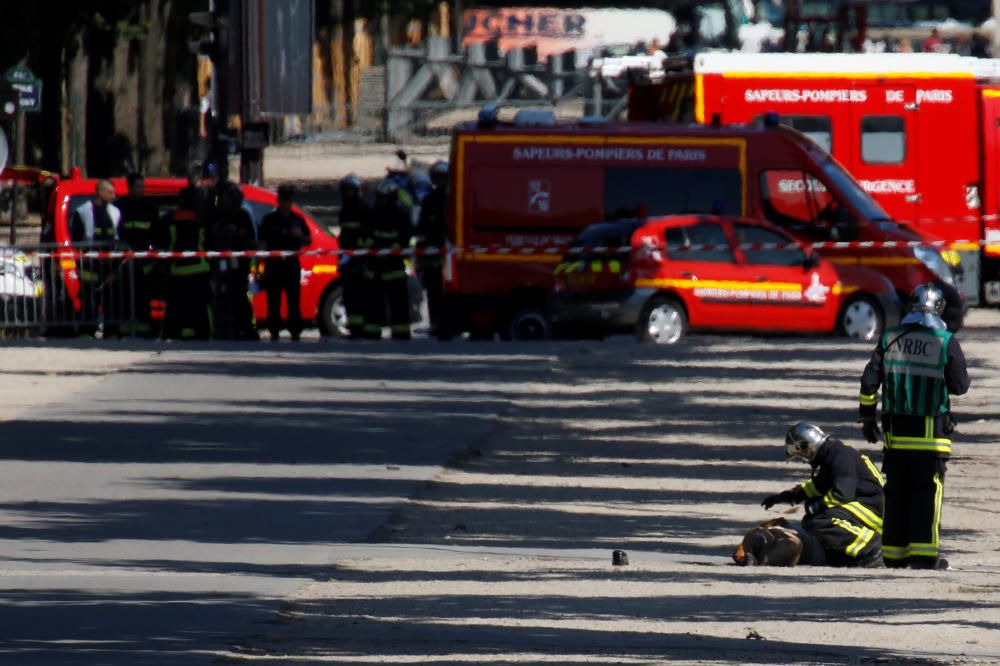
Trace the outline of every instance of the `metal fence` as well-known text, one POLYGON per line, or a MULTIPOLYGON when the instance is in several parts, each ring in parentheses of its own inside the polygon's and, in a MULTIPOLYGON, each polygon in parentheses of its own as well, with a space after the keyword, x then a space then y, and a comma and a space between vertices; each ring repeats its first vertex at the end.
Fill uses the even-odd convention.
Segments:
MULTIPOLYGON (((84 256, 68 248, 51 245, 0 248, 0 336, 11 337, 42 335, 51 336, 91 335, 104 337, 133 335, 136 331, 135 284, 136 261, 129 259, 112 259, 84 256)), ((101 244, 77 248, 85 252, 112 249, 101 244)))

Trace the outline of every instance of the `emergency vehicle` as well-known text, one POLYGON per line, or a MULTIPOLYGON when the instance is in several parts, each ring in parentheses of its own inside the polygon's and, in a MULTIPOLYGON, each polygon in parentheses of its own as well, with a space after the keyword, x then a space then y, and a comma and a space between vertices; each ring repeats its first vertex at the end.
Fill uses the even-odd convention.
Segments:
POLYGON ((696 213, 731 214, 763 220, 778 214, 795 237, 809 242, 817 235, 851 243, 822 245, 818 252, 835 264, 872 266, 888 277, 900 294, 908 294, 916 285, 936 280, 955 297, 945 319, 957 330, 964 314, 958 293, 944 282, 952 280, 951 271, 935 250, 920 243, 919 237, 896 223, 823 148, 799 132, 772 122, 758 127, 615 123, 594 119, 560 122, 539 112, 521 117, 523 110, 510 122, 499 122, 495 114, 483 113, 477 122, 458 125, 453 132, 448 240, 460 249, 449 254, 444 271, 450 333, 469 330, 474 337, 535 338, 551 334, 546 305, 562 252, 584 226, 607 220, 696 213), (901 245, 866 246, 862 241, 892 241, 901 245))
POLYGON ((954 266, 961 262, 961 287, 969 304, 1000 304, 1000 80, 1000 65, 995 61, 948 54, 784 54, 702 53, 658 83, 636 80, 630 89, 629 120, 676 120, 689 117, 698 122, 747 123, 761 119, 769 112, 779 113, 780 121, 801 131, 831 153, 885 209, 894 220, 928 239, 946 241, 945 256, 954 266))
MULTIPOLYGON (((324 335, 339 335, 346 331, 346 317, 343 310, 336 251, 339 247, 337 240, 327 229, 298 207, 292 207, 306 222, 310 235, 307 249, 321 252, 301 255, 301 313, 304 322, 316 324, 324 335)), ((69 226, 74 210, 93 197, 97 180, 70 177, 60 181, 53 192, 42 227, 40 241, 59 254, 57 270, 50 271, 60 277, 59 297, 69 301, 69 310, 80 312, 80 285, 75 252, 70 247, 71 241, 69 226)), ((155 202, 161 216, 177 207, 179 193, 188 183, 183 178, 145 178, 146 197, 155 202)), ((265 215, 275 210, 278 204, 274 192, 250 185, 241 185, 247 206, 256 227, 265 215)), ((253 307, 258 326, 266 326, 266 294, 252 283, 253 307)), ((112 182, 119 197, 127 193, 127 184, 123 178, 113 178, 112 182)))
POLYGON ((663 344, 677 343, 687 330, 742 330, 758 332, 836 333, 873 342, 886 326, 897 324, 902 306, 891 282, 877 271, 861 266, 836 266, 796 242, 789 234, 766 222, 737 217, 699 215, 605 222, 588 227, 574 240, 573 249, 557 267, 551 312, 553 327, 563 337, 585 337, 632 331, 641 339, 663 344))

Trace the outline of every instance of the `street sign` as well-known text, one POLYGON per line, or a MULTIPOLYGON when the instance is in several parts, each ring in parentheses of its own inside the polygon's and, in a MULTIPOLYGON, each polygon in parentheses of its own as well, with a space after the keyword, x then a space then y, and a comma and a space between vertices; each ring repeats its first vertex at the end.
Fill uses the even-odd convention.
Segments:
POLYGON ((42 81, 36 78, 34 74, 29 68, 20 65, 9 68, 5 73, 4 77, 18 93, 18 110, 26 112, 40 112, 42 107, 41 97, 42 93, 42 81))

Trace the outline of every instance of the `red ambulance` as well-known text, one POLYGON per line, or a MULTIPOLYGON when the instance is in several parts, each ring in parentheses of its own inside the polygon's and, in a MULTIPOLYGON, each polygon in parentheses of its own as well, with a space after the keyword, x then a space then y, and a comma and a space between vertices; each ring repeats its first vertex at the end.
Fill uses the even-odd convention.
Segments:
MULTIPOLYGON (((336 238, 301 209, 293 208, 306 221, 310 235, 307 250, 319 250, 318 254, 306 254, 301 257, 301 313, 304 321, 318 326, 324 335, 338 335, 346 330, 339 279, 336 251, 339 247, 336 238)), ((71 243, 69 224, 73 211, 93 196, 97 180, 71 177, 60 181, 51 197, 47 213, 43 220, 40 238, 44 248, 63 253, 58 260, 58 268, 46 272, 59 277, 52 299, 61 298, 68 302, 65 308, 59 303, 51 303, 62 313, 80 311, 79 284, 75 255, 69 247, 71 243)), ((146 177, 146 196, 157 205, 161 216, 176 207, 179 192, 188 183, 184 179, 146 177)), ((265 189, 249 185, 242 185, 245 201, 255 224, 259 224, 264 215, 276 209, 276 195, 265 189)), ((253 302, 255 316, 259 326, 265 325, 267 312, 265 292, 256 290, 253 302)), ((124 178, 112 178, 112 182, 120 197, 127 193, 127 185, 124 178)))
MULTIPOLYGON (((486 111, 477 122, 458 125, 453 134, 448 240, 460 250, 450 253, 445 264, 445 287, 450 334, 468 330, 473 337, 540 338, 551 334, 547 303, 562 252, 583 227, 602 221, 690 213, 739 215, 756 219, 781 218, 784 227, 801 240, 838 239, 840 246, 828 242, 817 251, 834 264, 876 267, 904 297, 918 284, 951 278, 951 271, 934 249, 920 244, 919 237, 896 223, 829 154, 801 133, 773 122, 761 127, 613 123, 585 119, 564 123, 538 112, 503 123, 486 111), (865 241, 894 241, 898 246, 866 246, 865 241)), ((953 330, 960 327, 964 311, 958 293, 951 287, 952 304, 945 316, 953 330)))
POLYGON ((960 286, 969 304, 1000 304, 1000 101, 1000 68, 996 61, 945 54, 784 54, 705 53, 696 55, 688 68, 669 74, 663 82, 632 85, 628 117, 632 120, 674 120, 689 117, 698 122, 747 123, 762 119, 768 112, 777 112, 781 122, 799 130, 830 152, 894 219, 927 239, 947 241, 944 257, 956 266, 960 256, 960 286))

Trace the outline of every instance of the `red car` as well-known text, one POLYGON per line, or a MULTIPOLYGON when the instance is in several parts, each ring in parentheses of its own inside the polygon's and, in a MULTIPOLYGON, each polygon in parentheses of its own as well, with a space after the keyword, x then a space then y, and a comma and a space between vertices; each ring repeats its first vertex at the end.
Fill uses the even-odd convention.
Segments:
MULTIPOLYGON (((339 247, 336 237, 300 208, 293 208, 306 221, 310 234, 307 250, 330 251, 322 254, 306 254, 301 257, 301 314, 304 322, 316 324, 324 335, 338 335, 346 332, 346 321, 339 284, 338 258, 335 252, 339 247)), ((43 223, 40 240, 44 244, 54 244, 61 248, 70 245, 69 221, 75 209, 93 196, 97 181, 93 179, 68 178, 60 181, 56 187, 43 223)), ((188 183, 183 178, 146 178, 146 197, 156 202, 161 215, 176 207, 179 192, 188 183)), ((241 185, 246 204, 257 226, 266 214, 276 209, 276 196, 273 192, 250 185, 241 185)), ((60 272, 65 298, 69 300, 72 308, 79 312, 79 278, 72 252, 68 250, 68 254, 60 259, 60 272)), ((267 313, 265 292, 254 288, 254 311, 258 326, 265 326, 267 313)), ((123 178, 110 179, 120 197, 127 193, 127 186, 123 178)))
POLYGON ((784 231, 770 223, 733 216, 683 215, 656 218, 646 221, 625 220, 600 223, 585 228, 573 243, 574 248, 555 269, 556 281, 550 312, 556 335, 571 337, 633 331, 642 339, 668 345, 679 341, 688 329, 728 331, 837 333, 870 341, 900 317, 901 303, 891 282, 877 271, 863 267, 835 265, 804 247, 784 231))

